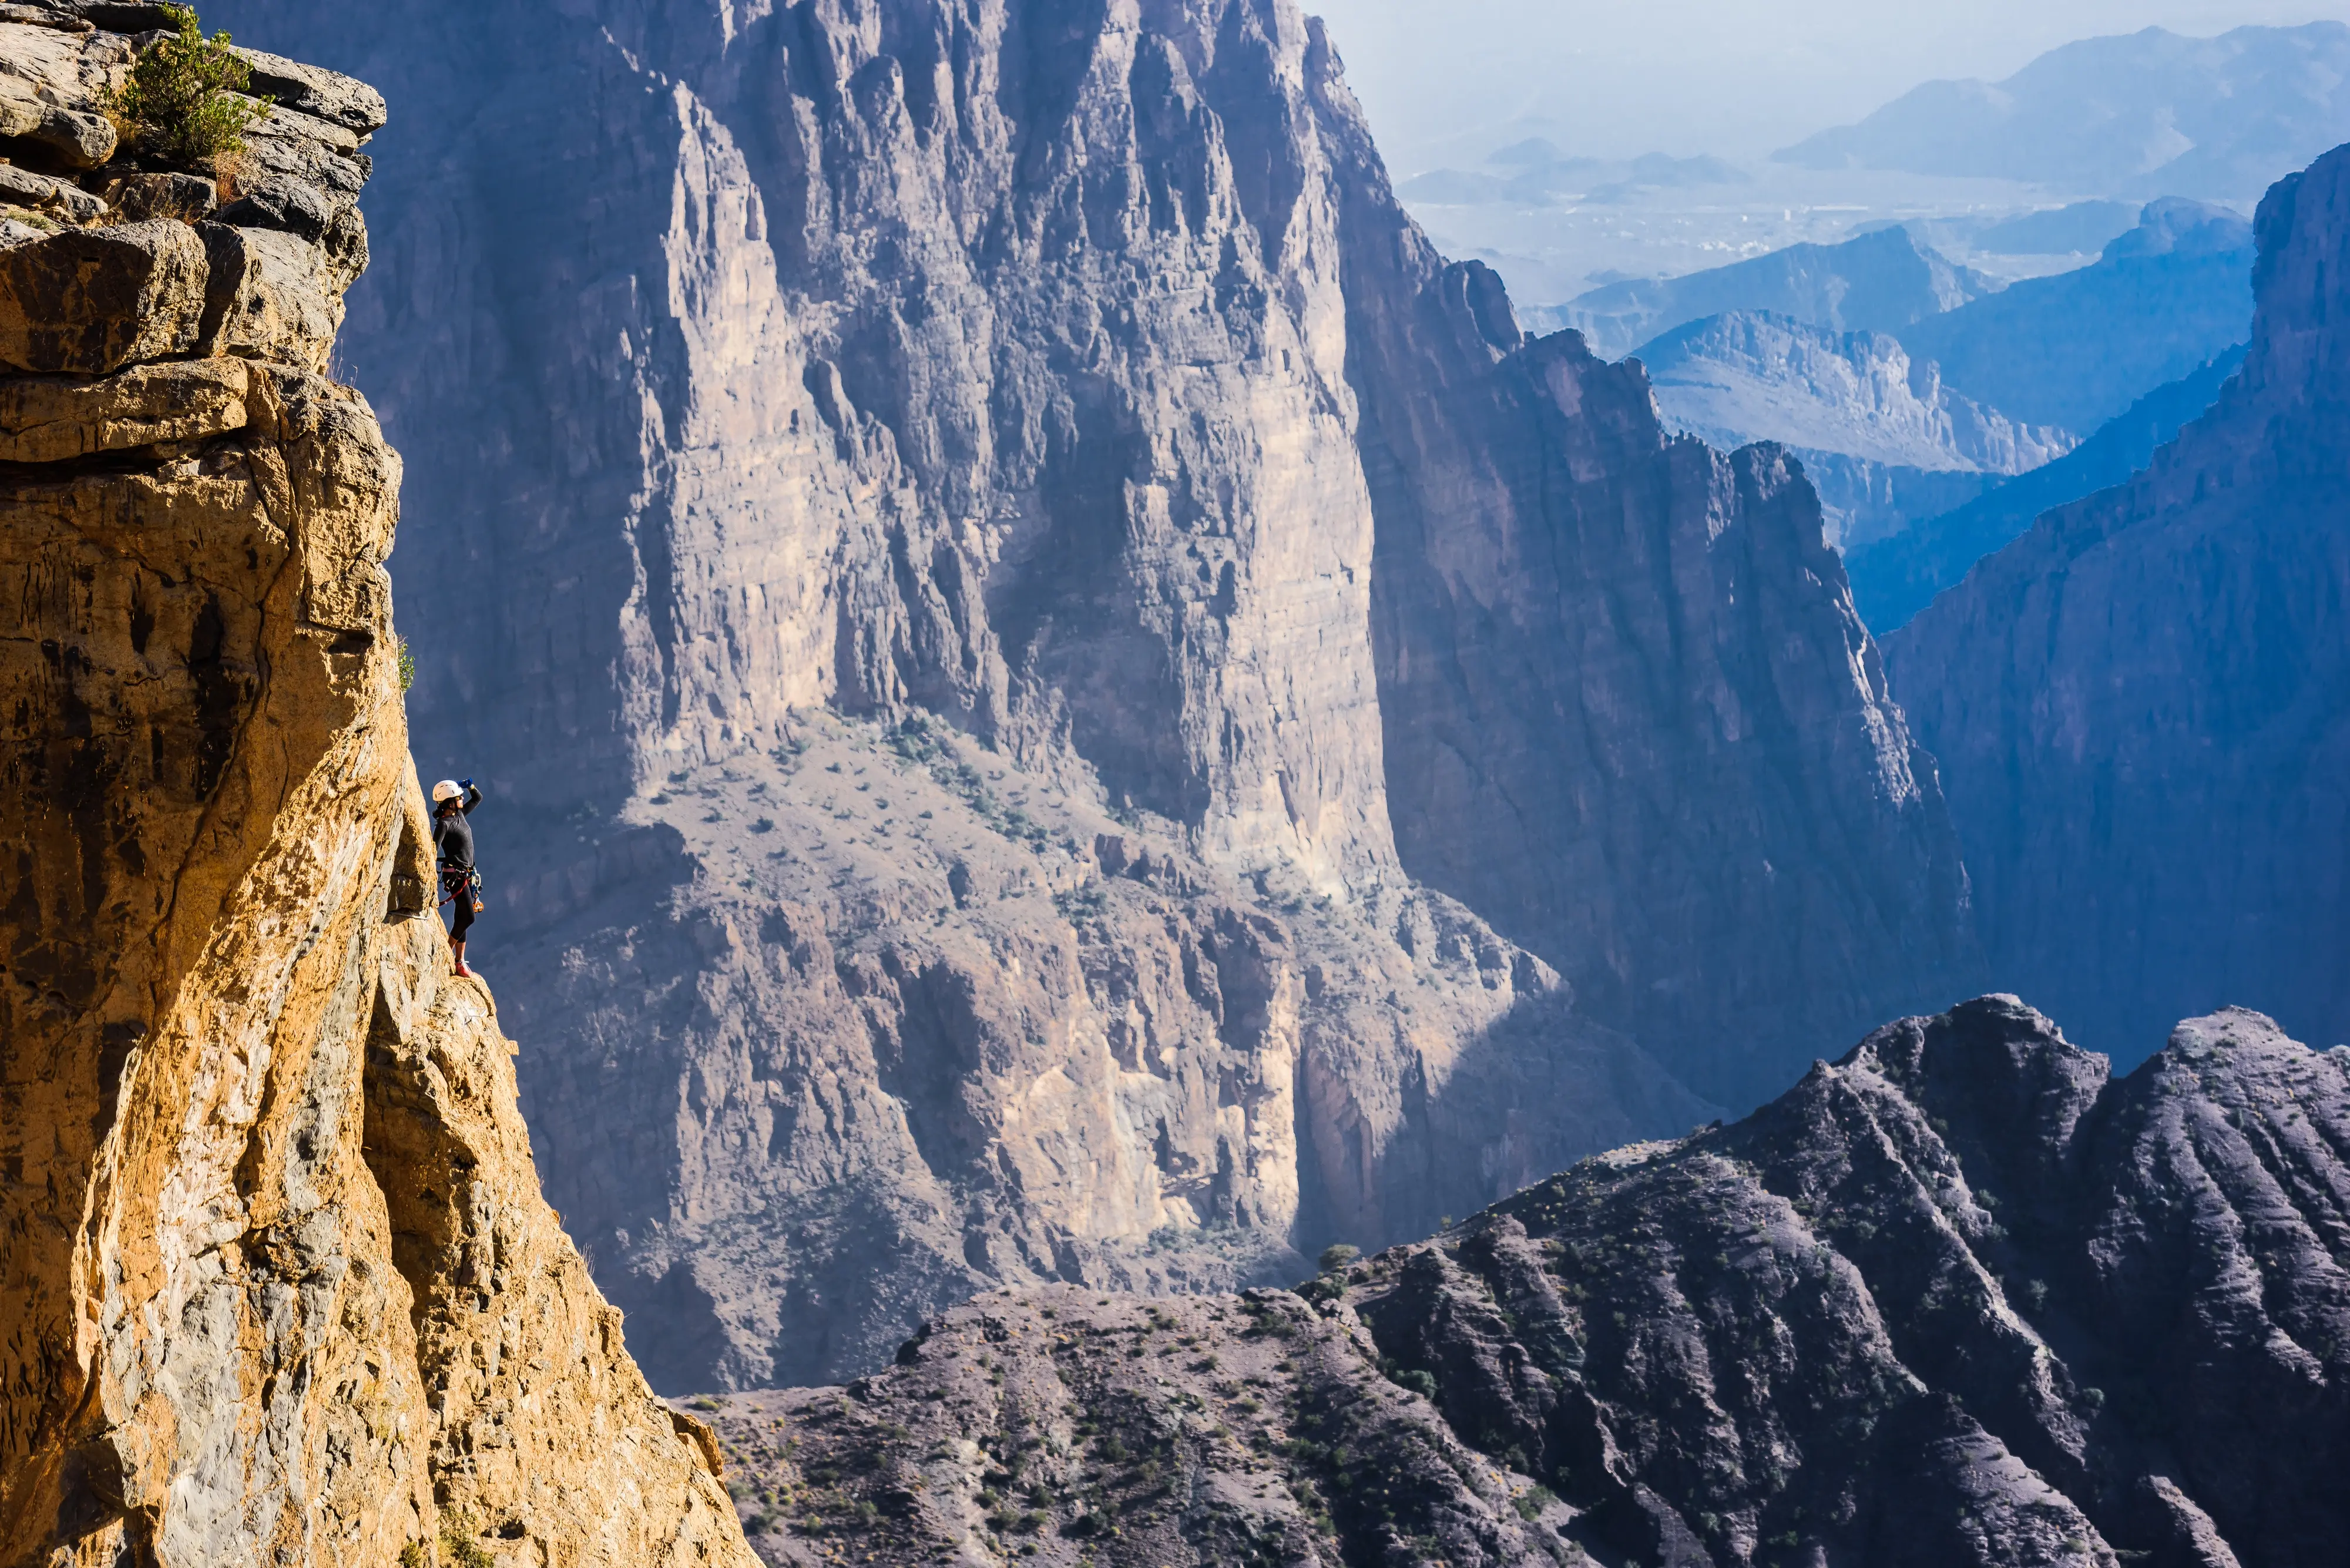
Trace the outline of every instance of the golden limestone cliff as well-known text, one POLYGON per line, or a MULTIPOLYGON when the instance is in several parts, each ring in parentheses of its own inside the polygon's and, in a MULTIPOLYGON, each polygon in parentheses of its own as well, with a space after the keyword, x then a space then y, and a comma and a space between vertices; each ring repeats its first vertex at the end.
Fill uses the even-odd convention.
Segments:
POLYGON ((354 204, 383 103, 360 84, 266 56, 250 57, 278 105, 249 130, 240 192, 140 159, 100 109, 145 41, 118 31, 169 22, 152 6, 0 10, 0 703, 7 729, 0 853, 0 1564, 751 1564, 706 1433, 656 1402, 539 1184, 493 997, 479 980, 453 979, 432 909, 428 822, 410 755, 387 575, 401 468, 364 399, 322 375, 366 238, 354 204))

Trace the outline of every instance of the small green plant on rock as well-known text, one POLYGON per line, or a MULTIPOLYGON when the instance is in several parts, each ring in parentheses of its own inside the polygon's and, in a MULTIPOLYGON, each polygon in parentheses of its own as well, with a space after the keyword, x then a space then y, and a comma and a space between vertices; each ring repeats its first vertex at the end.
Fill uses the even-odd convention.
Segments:
POLYGON ((192 7, 166 5, 175 25, 141 53, 124 85, 109 95, 105 106, 127 140, 172 165, 217 170, 221 161, 244 151, 245 127, 267 116, 272 99, 244 96, 251 84, 251 67, 230 48, 230 36, 225 30, 206 38, 192 7))
POLYGON ((475 1529, 470 1515, 460 1509, 442 1511, 440 1522, 440 1542, 447 1562, 456 1568, 497 1568, 495 1559, 477 1542, 475 1529))

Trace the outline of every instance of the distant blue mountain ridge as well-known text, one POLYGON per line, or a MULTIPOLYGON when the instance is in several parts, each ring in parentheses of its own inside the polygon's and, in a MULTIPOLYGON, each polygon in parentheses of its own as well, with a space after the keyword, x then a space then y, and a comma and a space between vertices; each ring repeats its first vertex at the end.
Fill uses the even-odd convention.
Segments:
POLYGON ((2170 198, 2148 204, 2136 227, 2108 244, 2096 264, 2070 272, 2025 281, 1945 313, 1895 328, 1912 356, 1938 362, 1949 385, 2020 421, 2093 431, 2157 387, 2182 379, 2246 337, 2252 313, 2253 237, 2250 223, 2225 208, 2170 198))
POLYGON ((2328 20, 2293 27, 2245 26, 2209 38, 2186 37, 2154 26, 2128 36, 2085 39, 2049 51, 2002 81, 1944 80, 1925 83, 1851 126, 1825 130, 1773 155, 1776 161, 1814 169, 1860 168, 1929 175, 1992 177, 2033 182, 2082 195, 2147 199, 2166 193, 2249 203, 2274 181, 2350 137, 2350 26, 2328 20))
POLYGON ((1724 448, 1766 440, 1783 445, 1801 462, 1819 495, 1828 541, 1846 550, 1966 503, 2012 475, 2033 470, 2070 451, 2078 438, 2062 429, 2022 426, 1944 385, 1937 366, 1909 355, 1897 337, 1868 331, 1841 333, 1776 313, 1737 311, 1683 325, 1642 346, 1633 356, 1646 368, 1659 411, 1669 425, 1724 448))
MULTIPOLYGON (((1682 278, 1613 285, 1578 297, 1562 314, 1612 353, 1625 337, 1654 324, 1638 350, 1668 421, 1720 446, 1773 440, 1795 452, 1820 492, 1829 538, 1846 550, 1881 549, 1919 522, 1967 508, 2008 476, 2028 472, 2126 413, 2160 422, 2136 403, 2174 382, 2191 386, 2249 330, 2253 247, 2250 223, 2225 208, 2170 198, 2147 204, 2089 266, 1993 290, 1987 279, 1940 256, 1907 228, 1892 225, 1834 245, 1804 245, 1682 278)), ((1929 561, 1882 565, 1888 595, 1904 618, 1970 566, 1970 541, 2010 525, 1970 512, 1929 561)), ((2112 213, 2043 213, 2058 238, 2111 223, 2112 213)), ((2031 522, 2028 512, 1984 548, 1994 548, 2031 522)))
POLYGON ((1975 231, 1970 239, 1973 250, 1994 255, 2098 254, 2109 243, 2135 227, 2143 211, 2139 203, 2100 199, 2071 203, 2013 217, 1975 231))
POLYGON ((1994 280, 1949 260, 1897 225, 1862 234, 1835 244, 1802 244, 1728 265, 1671 278, 1615 283, 1579 296, 1556 312, 1554 318, 1584 333, 1595 351, 1611 358, 1688 323, 1731 312, 1772 312, 1835 331, 1892 332, 1996 292, 1994 280))

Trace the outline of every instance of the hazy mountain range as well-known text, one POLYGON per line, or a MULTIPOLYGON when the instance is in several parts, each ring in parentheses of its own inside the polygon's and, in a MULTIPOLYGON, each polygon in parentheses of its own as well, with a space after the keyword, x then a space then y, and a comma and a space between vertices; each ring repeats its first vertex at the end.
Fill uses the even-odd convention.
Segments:
POLYGON ((2350 1517, 2350 1049, 2312 1049, 2350 1033, 2350 146, 2272 186, 2253 221, 2168 199, 2064 275, 1999 289, 1902 229, 1624 302, 1654 365, 1524 329, 1503 276, 1440 252, 1399 203, 1327 30, 1287 0, 1109 8, 1066 0, 224 2, 242 36, 380 77, 384 90, 274 53, 244 57, 270 98, 229 165, 182 156, 115 88, 186 15, 140 0, 40 0, 0 16, 0 579, 19 628, 0 651, 0 1563, 749 1565, 773 1563, 1747 1568, 2310 1568, 2336 1562, 2350 1517), (1881 644, 1860 620, 1822 497, 1834 462, 1984 485, 2070 444, 2033 402, 2126 410, 2092 455, 2038 482, 2092 484, 2177 427, 2126 480, 2051 508, 1881 644), (487 908, 458 973, 439 927, 421 764, 487 786, 473 822, 487 908), (2200 415, 2213 364, 2150 399, 2126 389, 2232 322, 2246 347, 2200 415))
POLYGON ((1939 176, 1992 176, 2036 183, 2076 194, 2146 198, 2169 194, 2241 202, 2256 197, 2272 181, 2350 136, 2350 26, 2323 21, 2295 27, 2246 26, 2210 38, 2185 37, 2153 26, 2126 36, 2090 38, 2054 49, 2003 81, 1934 81, 1910 90, 1855 125, 1823 131, 1773 155, 1780 161, 1814 169, 1862 168, 1939 176))
MULTIPOLYGON (((1916 522, 1968 506, 2002 482, 2058 458, 2155 389, 2185 379, 2240 341, 2251 315, 2251 227, 2229 210, 2172 199, 2147 204, 2092 265, 2003 287, 1941 256, 1907 227, 1888 227, 1834 246, 1802 246, 1679 279, 1605 286, 1572 303, 1562 314, 1600 341, 1616 341, 1636 324, 1669 323, 1637 350, 1669 421, 1722 445, 1773 440, 1793 450, 1819 488, 1832 540, 1849 549, 1899 535, 1916 522), (1855 320, 1883 323, 1876 332, 1850 329, 1855 320)), ((1955 536, 1993 549, 2030 522, 2026 512, 2005 535, 1986 537, 2004 511, 1971 512, 1955 536)), ((2071 238, 2110 224, 2109 212, 2051 211, 2045 230, 2071 238)), ((2143 458, 2153 448, 2141 438, 2106 445, 2143 458)), ((2089 470, 2060 468, 2050 483, 2062 486, 2089 470)), ((2095 472, 2116 480, 2110 455, 2095 472)))
POLYGON ((2108 244, 2095 265, 2054 276, 2025 280, 1946 314, 1918 319, 1899 331, 1912 355, 1936 361, 1951 385, 2019 420, 2091 431, 2153 389, 2178 379, 2242 339, 2251 314, 2252 226, 2227 209, 2178 201, 2149 203, 2137 226, 2108 244))
POLYGON ((1613 358, 1687 323, 1727 312, 1771 312, 1835 331, 1894 332, 1993 293, 1993 280, 1948 260, 1896 225, 1833 245, 1796 244, 1746 261, 1670 278, 1610 284, 1577 297, 1556 313, 1555 321, 1583 332, 1595 351, 1613 358))

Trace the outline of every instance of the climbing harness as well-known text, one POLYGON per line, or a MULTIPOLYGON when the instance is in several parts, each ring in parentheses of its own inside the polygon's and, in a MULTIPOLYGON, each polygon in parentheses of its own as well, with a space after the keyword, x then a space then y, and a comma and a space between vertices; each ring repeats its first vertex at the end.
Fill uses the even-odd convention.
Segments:
POLYGON ((473 912, 477 915, 485 911, 485 905, 482 898, 482 880, 478 868, 448 867, 442 870, 440 874, 443 892, 439 904, 444 908, 462 896, 470 899, 473 912))

